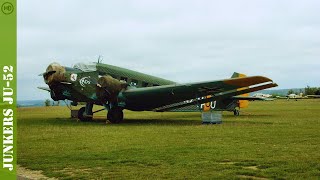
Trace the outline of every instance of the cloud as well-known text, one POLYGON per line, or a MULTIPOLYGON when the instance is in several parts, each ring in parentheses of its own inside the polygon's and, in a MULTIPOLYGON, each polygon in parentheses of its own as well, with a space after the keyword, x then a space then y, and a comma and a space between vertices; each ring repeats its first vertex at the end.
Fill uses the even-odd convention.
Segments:
POLYGON ((144 0, 102 1, 50 1, 30 0, 18 2, 18 99, 42 99, 50 96, 43 94, 39 94, 35 87, 44 84, 38 74, 44 71, 47 65, 53 61, 57 61, 64 65, 70 66, 80 61, 95 61, 98 55, 104 55, 104 63, 111 64, 147 73, 180 82, 189 82, 227 78, 235 71, 243 72, 249 75, 264 75, 273 79, 284 88, 312 86, 319 86, 319 70, 320 64, 318 58, 320 54, 320 24, 319 1, 255 1, 251 0, 239 1, 213 1, 209 0, 193 1, 150 1, 144 0))

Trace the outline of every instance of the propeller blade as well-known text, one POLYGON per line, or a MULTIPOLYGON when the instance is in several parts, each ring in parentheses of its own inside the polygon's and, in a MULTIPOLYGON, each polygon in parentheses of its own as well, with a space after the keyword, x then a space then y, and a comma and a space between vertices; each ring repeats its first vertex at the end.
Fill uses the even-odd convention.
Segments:
POLYGON ((38 75, 39 76, 50 75, 55 73, 57 71, 47 71, 49 72, 45 72, 38 75))
POLYGON ((51 89, 47 87, 36 87, 39 89, 44 90, 50 92, 51 92, 51 89))
POLYGON ((60 82, 60 83, 68 85, 69 85, 73 84, 70 82, 60 82))

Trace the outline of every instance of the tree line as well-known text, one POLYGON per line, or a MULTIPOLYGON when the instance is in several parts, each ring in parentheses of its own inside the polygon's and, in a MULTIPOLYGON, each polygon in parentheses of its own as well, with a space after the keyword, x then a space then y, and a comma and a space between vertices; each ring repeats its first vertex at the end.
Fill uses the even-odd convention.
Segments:
POLYGON ((60 101, 52 101, 52 102, 48 99, 46 99, 44 103, 45 106, 59 106, 60 105, 60 101))
POLYGON ((320 95, 320 87, 312 87, 308 86, 304 88, 304 93, 302 89, 301 88, 300 92, 295 91, 292 89, 289 90, 287 94, 289 95, 290 94, 298 94, 303 93, 305 95, 320 95))

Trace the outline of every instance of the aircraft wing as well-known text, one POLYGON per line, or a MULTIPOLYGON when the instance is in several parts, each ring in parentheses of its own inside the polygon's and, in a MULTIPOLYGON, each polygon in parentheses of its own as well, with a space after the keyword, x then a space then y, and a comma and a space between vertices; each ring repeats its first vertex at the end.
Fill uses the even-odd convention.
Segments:
POLYGON ((47 87, 38 87, 38 89, 44 90, 50 92, 51 92, 51 89, 47 87))
POLYGON ((248 96, 250 97, 246 96, 235 96, 230 99, 241 100, 247 100, 251 101, 258 100, 266 101, 270 101, 275 100, 273 98, 269 98, 259 97, 252 97, 248 96))
POLYGON ((307 95, 308 98, 320 98, 320 95, 307 95))
POLYGON ((183 106, 193 104, 199 104, 208 102, 220 99, 226 98, 264 89, 277 86, 277 84, 273 83, 271 79, 261 76, 253 76, 249 77, 234 78, 222 80, 205 82, 195 83, 182 84, 168 85, 161 86, 130 89, 122 92, 122 98, 125 99, 127 109, 138 110, 148 110, 161 111, 166 110, 171 108, 166 106, 170 106, 174 105, 175 108, 182 105, 183 106), (208 98, 203 98, 209 96, 208 98))

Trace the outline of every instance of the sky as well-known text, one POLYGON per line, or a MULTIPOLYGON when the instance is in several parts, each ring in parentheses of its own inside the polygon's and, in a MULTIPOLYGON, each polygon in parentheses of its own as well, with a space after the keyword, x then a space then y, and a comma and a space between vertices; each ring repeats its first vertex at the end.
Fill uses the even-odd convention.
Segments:
POLYGON ((47 86, 39 74, 44 72, 47 66, 52 62, 57 62, 62 65, 70 67, 79 62, 96 62, 99 55, 103 57, 102 63, 110 64, 161 77, 181 83, 215 80, 229 78, 235 71, 250 75, 262 75, 270 78, 280 86, 275 89, 299 88, 320 86, 320 1, 316 0, 258 0, 226 0, 222 1, 212 0, 124 0, 112 1, 98 0, 94 1, 64 0, 18 0, 18 89, 18 100, 37 100, 50 98, 49 93, 37 89, 38 86, 47 86))

